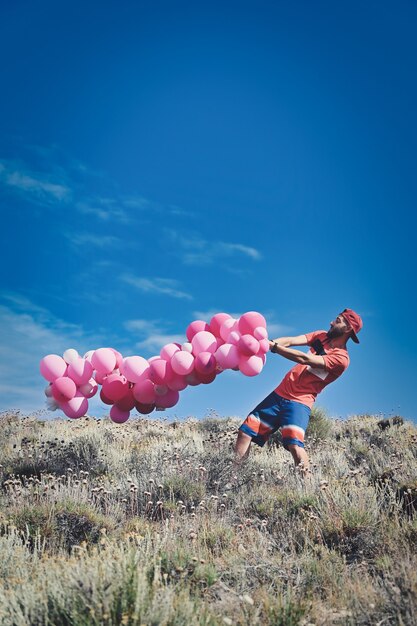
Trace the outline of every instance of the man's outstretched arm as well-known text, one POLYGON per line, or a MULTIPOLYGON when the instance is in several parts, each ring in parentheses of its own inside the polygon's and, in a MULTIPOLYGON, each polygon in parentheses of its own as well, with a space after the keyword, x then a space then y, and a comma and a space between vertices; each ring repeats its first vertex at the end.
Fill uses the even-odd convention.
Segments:
POLYGON ((305 334, 297 336, 289 337, 282 337, 272 340, 273 343, 279 343, 282 347, 299 346, 307 345, 307 338, 305 334))
POLYGON ((307 345, 307 340, 306 335, 302 335, 295 337, 286 337, 278 338, 270 342, 270 350, 294 362, 301 364, 325 369, 325 362, 322 356, 291 349, 290 346, 298 346, 307 345))

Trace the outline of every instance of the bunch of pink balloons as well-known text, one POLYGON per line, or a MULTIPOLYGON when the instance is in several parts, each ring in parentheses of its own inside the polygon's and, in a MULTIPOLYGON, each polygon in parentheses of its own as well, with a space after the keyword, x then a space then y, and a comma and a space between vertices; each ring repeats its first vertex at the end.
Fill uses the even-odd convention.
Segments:
POLYGON ((75 349, 68 349, 62 357, 54 354, 47 355, 40 361, 40 372, 49 383, 44 392, 50 400, 50 408, 60 408, 69 418, 78 418, 86 414, 88 407, 88 399, 94 396, 101 384, 100 397, 104 403, 111 406, 110 417, 115 423, 123 423, 129 418, 131 410, 135 409, 142 414, 149 414, 155 409, 171 408, 177 404, 180 392, 188 386, 211 383, 225 369, 240 370, 245 376, 255 376, 261 372, 265 363, 269 345, 265 319, 259 312, 250 311, 236 319, 225 313, 216 313, 208 323, 201 320, 192 321, 186 329, 187 340, 184 344, 168 343, 162 348, 159 355, 146 359, 140 356, 123 357, 120 352, 112 348, 101 348, 89 351, 82 358, 75 349))

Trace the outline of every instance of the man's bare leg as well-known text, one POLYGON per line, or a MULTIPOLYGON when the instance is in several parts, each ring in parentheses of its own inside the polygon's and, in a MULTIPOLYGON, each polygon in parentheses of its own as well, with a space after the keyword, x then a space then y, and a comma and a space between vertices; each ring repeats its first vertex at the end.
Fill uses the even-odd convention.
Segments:
POLYGON ((301 447, 294 444, 289 444, 288 449, 292 455, 296 466, 300 466, 301 471, 305 476, 309 471, 309 458, 304 448, 301 447))
POLYGON ((252 437, 239 430, 236 442, 234 447, 235 459, 235 464, 239 464, 249 456, 250 448, 252 437))
POLYGON ((236 482, 238 477, 237 472, 240 466, 249 456, 250 448, 252 437, 241 431, 238 431, 238 435, 235 443, 234 450, 234 459, 232 469, 232 474, 230 482, 226 484, 225 489, 231 489, 236 482))

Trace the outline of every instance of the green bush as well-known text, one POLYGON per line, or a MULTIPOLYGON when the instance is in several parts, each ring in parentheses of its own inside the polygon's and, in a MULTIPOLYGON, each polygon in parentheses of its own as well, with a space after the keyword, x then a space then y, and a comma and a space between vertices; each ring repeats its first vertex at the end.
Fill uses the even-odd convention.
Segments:
POLYGON ((331 435, 333 430, 333 425, 331 420, 324 409, 314 405, 312 409, 308 426, 306 432, 306 437, 310 443, 328 440, 331 435))

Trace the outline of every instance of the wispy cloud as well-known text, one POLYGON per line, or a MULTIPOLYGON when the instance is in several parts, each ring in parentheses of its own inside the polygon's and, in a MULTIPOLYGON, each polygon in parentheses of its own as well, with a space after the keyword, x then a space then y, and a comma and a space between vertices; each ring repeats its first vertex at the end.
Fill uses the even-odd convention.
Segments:
POLYGON ((90 245, 103 248, 104 247, 119 245, 122 241, 118 238, 110 235, 97 235, 90 233, 67 233, 65 236, 73 245, 77 247, 90 245))
POLYGON ((160 323, 158 320, 154 321, 142 319, 134 319, 125 321, 123 325, 129 332, 143 334, 147 335, 151 333, 155 333, 160 332, 160 323))
POLYGON ((126 223, 132 221, 132 218, 126 210, 122 208, 116 200, 112 198, 102 197, 95 197, 97 198, 84 200, 76 203, 75 206, 80 213, 96 217, 100 220, 106 222, 114 220, 126 223))
POLYGON ((27 202, 46 207, 66 204, 83 215, 89 216, 103 222, 118 222, 124 224, 138 220, 142 222, 148 219, 150 215, 172 216, 174 218, 189 218, 195 216, 193 212, 174 205, 165 205, 136 193, 120 193, 114 183, 101 172, 97 173, 79 161, 67 156, 56 146, 35 146, 22 146, 22 153, 26 153, 26 161, 36 162, 37 168, 31 167, 23 160, 16 161, 4 158, 0 162, 0 186, 10 192, 17 194, 27 202), (98 189, 94 194, 85 190, 87 189, 98 189), (104 193, 99 192, 106 189, 104 193))
POLYGON ((135 344, 137 348, 151 352, 158 352, 165 345, 172 342, 177 343, 182 343, 186 341, 186 337, 182 335, 166 334, 153 334, 146 338, 146 339, 135 344))
POLYGON ((246 257, 254 261, 258 261, 263 257, 256 248, 239 243, 225 242, 221 241, 207 240, 195 234, 191 234, 186 236, 173 230, 169 230, 167 235, 174 241, 184 263, 191 265, 210 265, 222 259, 234 257, 235 255, 246 257))
POLYGON ((124 327, 134 335, 138 335, 142 338, 134 344, 136 348, 150 352, 158 352, 161 348, 164 345, 171 342, 181 343, 186 340, 185 333, 184 335, 168 333, 165 324, 158 320, 153 321, 142 319, 124 321, 124 327))
POLYGON ((170 297, 182 299, 193 299, 192 295, 179 289, 179 284, 177 280, 156 277, 151 279, 148 278, 138 277, 128 274, 121 275, 121 280, 145 293, 152 293, 166 295, 170 297))
POLYGON ((61 203, 69 200, 71 196, 72 191, 68 185, 52 175, 48 176, 37 172, 33 172, 23 168, 19 168, 10 163, 3 161, 0 168, 0 182, 7 187, 17 192, 26 196, 33 201, 57 202, 61 203))
POLYGON ((86 351, 108 343, 105 339, 97 334, 87 333, 81 326, 68 323, 54 316, 44 308, 17 294, 5 294, 0 309, 0 410, 15 408, 24 411, 34 411, 45 408, 45 398, 43 392, 46 383, 39 373, 39 362, 44 355, 51 353, 61 354, 70 347, 74 347, 82 354, 86 351))

